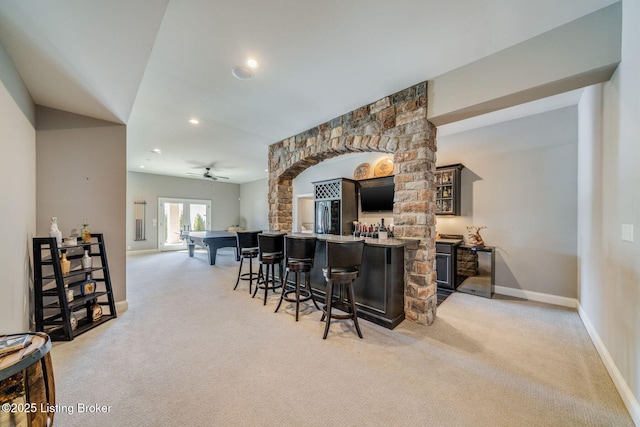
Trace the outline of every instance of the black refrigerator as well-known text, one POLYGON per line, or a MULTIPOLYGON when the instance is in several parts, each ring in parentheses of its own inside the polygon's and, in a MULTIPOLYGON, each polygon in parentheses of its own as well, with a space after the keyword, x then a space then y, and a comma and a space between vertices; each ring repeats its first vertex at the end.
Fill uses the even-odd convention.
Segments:
POLYGON ((357 220, 357 204, 356 185, 355 181, 344 178, 336 178, 336 179, 314 182, 315 218, 314 232, 317 234, 323 234, 346 235, 353 233, 353 222, 357 220))

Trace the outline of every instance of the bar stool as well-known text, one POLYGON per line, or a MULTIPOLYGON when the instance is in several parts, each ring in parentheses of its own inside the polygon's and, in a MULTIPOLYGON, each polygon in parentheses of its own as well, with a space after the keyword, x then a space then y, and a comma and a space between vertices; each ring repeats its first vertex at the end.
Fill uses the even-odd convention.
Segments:
POLYGON ((327 241, 327 267, 322 269, 327 283, 326 296, 326 304, 323 309, 322 322, 326 317, 326 322, 323 339, 326 339, 329 330, 331 319, 352 319, 359 337, 363 338, 358 322, 352 283, 360 276, 360 266, 362 263, 364 248, 364 240, 356 241, 327 241), (349 303, 348 314, 341 315, 332 313, 334 294, 333 296, 334 284, 339 284, 339 296, 345 295, 349 303), (341 291, 344 285, 344 292, 341 291))
POLYGON ((299 315, 299 306, 301 302, 312 300, 317 309, 320 309, 315 299, 310 284, 310 274, 314 261, 317 237, 301 237, 285 236, 286 256, 285 260, 286 270, 280 300, 274 312, 278 312, 283 300, 296 303, 296 321, 298 321, 299 315), (295 285, 294 289, 286 290, 288 283, 288 276, 291 271, 295 276, 295 285), (301 288, 301 275, 305 272, 304 288, 301 288), (295 293, 295 297, 289 296, 295 293))
POLYGON ((247 231, 243 232, 237 232, 237 250, 240 256, 240 263, 237 280, 233 290, 236 290, 240 280, 249 280, 249 293, 252 294, 252 284, 254 279, 258 281, 258 273, 253 273, 253 259, 258 257, 259 252, 258 243, 258 235, 262 231, 247 231), (242 273, 243 259, 249 259, 249 273, 242 273))
POLYGON ((260 268, 259 266, 258 281, 252 297, 255 297, 259 289, 264 289, 264 301, 263 305, 266 305, 268 289, 274 290, 282 287, 282 262, 284 258, 284 239, 285 233, 262 233, 258 235, 259 258, 260 268), (275 265, 278 265, 279 271, 279 283, 277 283, 275 275, 275 265), (263 266, 266 266, 266 276, 263 272, 263 266))

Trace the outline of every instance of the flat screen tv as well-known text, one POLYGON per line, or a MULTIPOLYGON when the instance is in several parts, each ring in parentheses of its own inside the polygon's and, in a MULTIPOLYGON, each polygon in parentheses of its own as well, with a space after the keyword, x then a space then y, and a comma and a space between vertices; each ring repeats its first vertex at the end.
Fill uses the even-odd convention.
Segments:
POLYGON ((394 189, 393 177, 386 177, 382 179, 373 179, 360 181, 360 196, 361 212, 378 212, 393 211, 394 189))

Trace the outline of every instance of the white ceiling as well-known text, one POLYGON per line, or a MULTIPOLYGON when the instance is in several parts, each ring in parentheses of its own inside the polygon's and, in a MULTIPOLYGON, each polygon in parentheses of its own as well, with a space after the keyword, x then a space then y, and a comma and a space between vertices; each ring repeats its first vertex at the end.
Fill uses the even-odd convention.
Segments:
POLYGON ((22 77, 36 104, 102 119, 127 124, 128 170, 188 177, 190 172, 204 172, 193 167, 214 163, 214 172, 229 177, 229 182, 240 183, 266 178, 267 146, 409 86, 430 79, 525 40, 611 4, 617 0, 364 0, 283 0, 275 1, 253 0, 29 0, 0 0, 0 39, 22 77), (231 67, 243 64, 250 57, 260 63, 253 80, 239 81, 231 75, 231 67), (201 121, 196 127, 187 122, 193 116, 201 121), (150 152, 157 147, 163 151, 160 155, 150 152))

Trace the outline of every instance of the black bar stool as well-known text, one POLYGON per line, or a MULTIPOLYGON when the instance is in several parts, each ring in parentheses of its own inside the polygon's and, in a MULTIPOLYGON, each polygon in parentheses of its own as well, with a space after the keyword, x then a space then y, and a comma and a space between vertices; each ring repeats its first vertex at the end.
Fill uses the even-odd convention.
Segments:
POLYGON ((296 303, 296 321, 298 321, 300 303, 311 299, 316 307, 320 309, 313 294, 310 284, 310 274, 314 261, 317 237, 301 237, 285 236, 286 256, 285 260, 286 270, 280 300, 274 312, 278 312, 283 300, 296 303), (294 289, 286 290, 288 283, 288 276, 291 271, 295 276, 295 285, 294 289), (305 272, 304 288, 301 289, 301 275, 305 272), (295 293, 295 297, 289 296, 295 293))
POLYGON ((358 322, 354 296, 352 285, 355 280, 359 277, 362 261, 364 249, 364 240, 359 240, 355 241, 327 241, 327 267, 322 269, 327 283, 326 296, 326 304, 323 309, 322 322, 326 317, 326 322, 323 339, 326 339, 329 330, 331 319, 352 319, 359 337, 363 338, 358 322), (333 294, 334 284, 339 284, 339 297, 343 295, 342 289, 343 285, 345 289, 344 293, 349 303, 348 314, 341 315, 332 313, 334 295, 333 294))
POLYGON ((259 289, 264 289, 264 305, 266 305, 268 289, 274 290, 282 287, 282 262, 284 258, 284 237, 286 233, 262 233, 258 235, 259 259, 260 266, 259 271, 259 278, 254 292, 252 298, 255 297, 259 289), (275 265, 278 265, 279 271, 279 284, 276 280, 275 273, 275 265), (263 274, 263 266, 266 266, 266 274, 263 274))
POLYGON ((249 280, 249 293, 252 293, 252 285, 254 278, 257 282, 258 274, 253 272, 253 259, 257 257, 259 253, 258 242, 258 235, 262 231, 246 231, 244 232, 237 232, 237 250, 240 256, 240 263, 237 280, 233 290, 237 289, 240 280, 249 280), (243 259, 249 259, 249 273, 242 273, 243 259))

